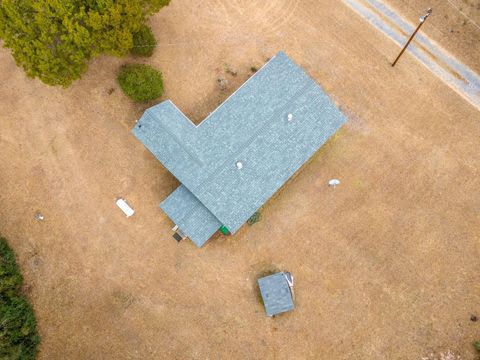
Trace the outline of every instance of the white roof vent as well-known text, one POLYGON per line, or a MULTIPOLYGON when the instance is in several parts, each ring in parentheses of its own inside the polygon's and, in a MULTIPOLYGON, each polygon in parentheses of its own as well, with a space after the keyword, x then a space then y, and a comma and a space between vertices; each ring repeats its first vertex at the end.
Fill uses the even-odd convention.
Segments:
POLYGON ((241 161, 237 161, 236 164, 237 169, 239 169, 239 170, 243 168, 243 165, 241 161))
POLYGON ((287 117, 288 122, 292 121, 293 120, 293 116, 290 112, 287 117))

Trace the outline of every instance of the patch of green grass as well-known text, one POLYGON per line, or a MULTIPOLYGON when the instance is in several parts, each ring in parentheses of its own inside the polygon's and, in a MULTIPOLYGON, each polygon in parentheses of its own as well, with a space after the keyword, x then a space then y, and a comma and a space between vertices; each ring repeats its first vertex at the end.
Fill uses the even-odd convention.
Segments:
POLYGON ((16 261, 15 255, 9 246, 5 238, 0 238, 0 359, 20 359, 24 360, 35 359, 38 345, 40 341, 38 334, 35 316, 32 308, 25 297, 21 294, 21 287, 23 283, 23 279, 16 261))
POLYGON ((119 304, 121 308, 126 309, 130 306, 135 302, 135 298, 131 294, 125 293, 121 291, 113 291, 112 295, 115 301, 119 304))
POLYGON ((149 26, 143 25, 140 30, 133 34, 133 48, 131 49, 131 53, 137 56, 148 57, 152 56, 157 43, 155 38, 149 26))
POLYGON ((480 341, 477 341, 473 343, 474 346, 477 351, 480 352, 480 341))
POLYGON ((365 186, 364 182, 360 179, 356 179, 354 182, 354 186, 358 189, 363 189, 365 186))
POLYGON ((117 79, 124 93, 136 102, 147 102, 159 98, 163 93, 163 81, 161 72, 148 65, 138 64, 123 65, 117 79))

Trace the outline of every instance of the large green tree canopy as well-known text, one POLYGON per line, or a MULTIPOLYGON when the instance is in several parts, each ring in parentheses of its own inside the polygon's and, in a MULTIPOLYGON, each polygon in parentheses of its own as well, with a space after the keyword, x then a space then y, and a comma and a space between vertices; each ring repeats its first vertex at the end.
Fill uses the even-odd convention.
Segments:
POLYGON ((0 0, 0 38, 4 41, 4 46, 10 48, 17 65, 22 66, 29 77, 37 77, 47 84, 67 86, 80 77, 88 69, 88 60, 97 55, 102 54, 121 56, 127 53, 133 47, 133 35, 145 24, 146 18, 168 4, 171 0, 0 0))

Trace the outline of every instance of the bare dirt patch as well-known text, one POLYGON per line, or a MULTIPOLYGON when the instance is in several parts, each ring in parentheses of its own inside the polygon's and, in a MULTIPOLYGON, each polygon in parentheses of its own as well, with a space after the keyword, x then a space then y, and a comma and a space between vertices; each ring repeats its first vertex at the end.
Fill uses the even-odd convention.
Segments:
POLYGON ((446 348, 468 360, 473 357, 472 341, 478 336, 480 323, 470 321, 471 314, 480 312, 479 257, 479 112, 407 55, 395 70, 388 65, 399 48, 336 0, 273 1, 219 0, 199 1, 176 0, 151 21, 160 46, 147 62, 163 70, 167 97, 198 123, 270 57, 282 49, 309 72, 349 116, 349 122, 262 211, 262 220, 231 237, 216 236, 202 250, 187 242, 177 243, 171 237, 171 223, 157 205, 179 184, 129 132, 147 105, 133 105, 119 90, 114 78, 123 59, 101 58, 93 61, 87 76, 67 90, 50 88, 25 77, 6 50, 1 50, 0 177, 0 229, 17 251, 38 317, 42 341, 40 359, 418 359, 446 348), (272 319, 266 317, 257 293, 256 278, 269 269, 290 270, 296 277, 296 311, 272 319), (127 220, 114 204, 117 196, 126 197, 137 213, 127 220), (335 191, 326 184, 334 176, 342 181, 335 191), (46 217, 42 222, 34 219, 38 210, 46 217), (225 89, 218 88, 218 78, 226 79, 225 89))

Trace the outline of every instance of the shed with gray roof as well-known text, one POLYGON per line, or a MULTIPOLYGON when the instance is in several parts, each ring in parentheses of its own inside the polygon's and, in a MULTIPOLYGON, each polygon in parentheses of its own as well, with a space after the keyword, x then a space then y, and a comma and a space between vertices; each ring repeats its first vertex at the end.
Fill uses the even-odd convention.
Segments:
POLYGON ((293 296, 289 283, 288 284, 286 273, 282 272, 281 272, 258 279, 258 283, 265 308, 265 310, 268 316, 272 316, 289 311, 294 309, 293 296))
POLYGON ((280 52, 256 73, 203 121, 197 127, 169 100, 147 109, 132 131, 135 135, 182 184, 159 205, 185 235, 200 247, 223 225, 233 234, 342 126, 346 118, 322 89, 297 65, 284 54, 280 52))

